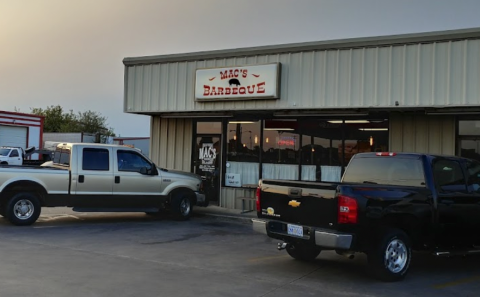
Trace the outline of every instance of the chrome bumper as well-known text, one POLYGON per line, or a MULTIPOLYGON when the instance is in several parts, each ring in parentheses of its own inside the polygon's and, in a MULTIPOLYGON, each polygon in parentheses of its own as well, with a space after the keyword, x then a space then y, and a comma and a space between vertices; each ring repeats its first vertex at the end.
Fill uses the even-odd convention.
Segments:
MULTIPOLYGON (((314 230, 314 241, 317 246, 329 249, 333 249, 348 250, 352 247, 353 235, 346 233, 338 233, 328 230, 314 230)), ((253 230, 263 234, 268 235, 267 226, 267 221, 256 219, 252 219, 253 230)), ((290 235, 286 234, 281 234, 275 232, 271 234, 277 234, 285 237, 294 238, 290 235)))
POLYGON ((349 234, 344 234, 331 232, 319 231, 315 231, 315 244, 318 246, 330 248, 335 249, 341 249, 345 250, 350 249, 353 239, 353 235, 349 234))
POLYGON ((199 192, 195 192, 196 196, 196 202, 197 200, 196 204, 200 206, 205 204, 206 198, 205 194, 199 192))
POLYGON ((252 219, 253 230, 257 232, 262 233, 266 235, 267 235, 266 222, 266 221, 254 219, 252 219))

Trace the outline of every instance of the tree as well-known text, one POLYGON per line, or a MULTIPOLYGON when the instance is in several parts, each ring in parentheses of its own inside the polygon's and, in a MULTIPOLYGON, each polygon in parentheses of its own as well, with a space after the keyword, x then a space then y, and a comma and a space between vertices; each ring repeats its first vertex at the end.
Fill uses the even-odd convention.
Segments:
POLYGON ((112 128, 106 128, 106 120, 108 119, 97 112, 93 111, 78 112, 76 115, 71 109, 69 112, 64 112, 63 108, 59 105, 55 106, 51 105, 45 109, 39 108, 32 108, 31 114, 43 116, 45 117, 44 126, 44 132, 61 132, 65 133, 80 132, 95 134, 104 139, 109 136, 116 136, 112 128))

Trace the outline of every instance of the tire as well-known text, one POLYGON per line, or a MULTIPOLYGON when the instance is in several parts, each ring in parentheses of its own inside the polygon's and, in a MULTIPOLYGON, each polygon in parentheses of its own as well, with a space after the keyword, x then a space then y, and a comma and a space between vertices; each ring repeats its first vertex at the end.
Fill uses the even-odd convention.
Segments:
POLYGON ((190 219, 193 211, 193 205, 192 201, 191 196, 187 191, 179 191, 172 193, 171 200, 171 212, 176 220, 184 221, 190 219))
POLYGON ((6 205, 5 214, 6 217, 12 224, 20 226, 24 226, 33 224, 38 218, 41 212, 41 206, 39 200, 35 194, 29 193, 19 193, 11 197, 8 201, 6 205))
POLYGON ((379 234, 379 236, 376 241, 377 246, 373 247, 368 254, 368 265, 373 276, 383 281, 390 282, 399 281, 403 279, 407 273, 410 266, 412 255, 411 242, 406 233, 399 229, 387 229, 379 234))
POLYGON ((311 261, 313 260, 320 254, 321 250, 320 248, 304 245, 298 244, 294 245, 292 244, 288 244, 286 248, 287 253, 293 258, 297 260, 304 261, 311 261))

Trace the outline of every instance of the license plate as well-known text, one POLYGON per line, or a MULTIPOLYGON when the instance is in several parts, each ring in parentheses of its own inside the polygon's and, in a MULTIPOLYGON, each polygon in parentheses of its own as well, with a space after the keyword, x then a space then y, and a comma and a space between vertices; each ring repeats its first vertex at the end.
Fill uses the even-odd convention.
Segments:
POLYGON ((303 237, 303 227, 298 225, 287 224, 287 231, 289 235, 295 235, 293 236, 303 237))

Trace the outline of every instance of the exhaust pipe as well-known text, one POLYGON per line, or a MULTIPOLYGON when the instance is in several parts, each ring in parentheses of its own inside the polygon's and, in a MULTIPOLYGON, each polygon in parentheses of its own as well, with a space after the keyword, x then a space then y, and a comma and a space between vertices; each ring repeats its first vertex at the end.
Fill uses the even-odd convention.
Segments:
POLYGON ((278 243, 277 249, 280 251, 286 249, 288 245, 288 243, 284 242, 282 243, 278 243))
POLYGON ((355 257, 354 252, 350 251, 340 251, 336 250, 336 252, 337 254, 345 257, 350 260, 353 260, 355 257))

